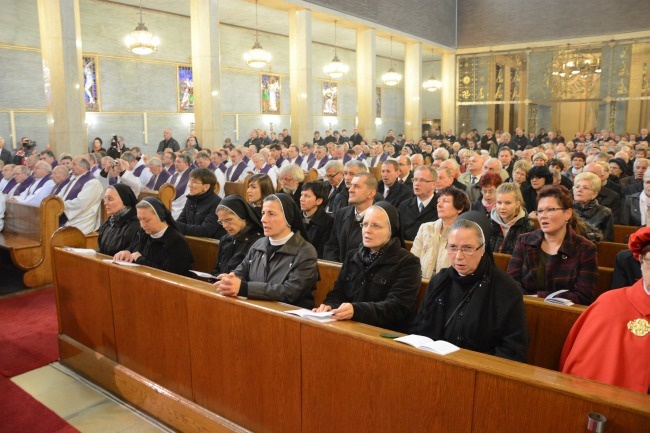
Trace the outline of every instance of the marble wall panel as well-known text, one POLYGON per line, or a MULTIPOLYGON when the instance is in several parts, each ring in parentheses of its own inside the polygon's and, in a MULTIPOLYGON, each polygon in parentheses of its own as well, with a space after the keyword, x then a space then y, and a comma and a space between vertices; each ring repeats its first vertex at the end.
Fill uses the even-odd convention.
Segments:
POLYGON ((242 73, 238 71, 227 70, 221 72, 222 110, 223 113, 231 113, 254 114, 261 113, 261 72, 242 73))
POLYGON ((3 0, 0 15, 0 43, 40 48, 40 37, 37 5, 36 1, 3 0))
POLYGON ((40 52, 4 49, 0 49, 0 59, 2 66, 2 78, 0 81, 0 107, 15 109, 45 109, 45 94, 44 90, 42 60, 40 52))

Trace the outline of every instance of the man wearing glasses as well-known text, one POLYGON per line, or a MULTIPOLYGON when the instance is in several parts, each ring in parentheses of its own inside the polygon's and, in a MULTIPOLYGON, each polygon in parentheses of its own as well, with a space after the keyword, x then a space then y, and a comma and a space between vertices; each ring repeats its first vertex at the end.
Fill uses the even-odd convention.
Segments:
POLYGON ((178 230, 184 235, 201 237, 218 238, 226 234, 225 230, 219 225, 216 213, 216 209, 221 200, 214 192, 216 181, 216 177, 213 171, 206 168, 198 168, 191 171, 189 176, 187 200, 184 207, 179 216, 175 221, 178 230))
POLYGON ((433 168, 422 166, 415 169, 413 180, 413 190, 414 196, 408 200, 401 203, 399 209, 400 222, 405 240, 414 240, 421 225, 426 222, 432 222, 438 218, 437 211, 437 200, 433 201, 437 178, 437 173, 433 168))

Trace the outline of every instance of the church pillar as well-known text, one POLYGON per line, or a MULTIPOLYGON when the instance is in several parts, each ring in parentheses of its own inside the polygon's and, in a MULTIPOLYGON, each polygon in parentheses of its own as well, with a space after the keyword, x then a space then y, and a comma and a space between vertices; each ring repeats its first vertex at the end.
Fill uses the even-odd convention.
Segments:
POLYGON ((456 64, 456 54, 446 53, 442 55, 441 66, 442 83, 441 94, 441 132, 450 129, 458 135, 460 132, 456 124, 456 87, 457 83, 456 64))
POLYGON ((369 139, 373 139, 376 135, 376 126, 375 121, 377 116, 376 109, 376 84, 375 80, 376 70, 376 29, 359 29, 357 32, 356 56, 357 60, 357 112, 358 122, 357 127, 364 138, 369 139))
POLYGON ((312 40, 311 29, 311 10, 292 9, 289 13, 290 84, 291 98, 291 128, 292 142, 299 145, 306 142, 312 142, 313 134, 312 56, 311 44, 312 40))
POLYGON ((195 130, 201 146, 213 149, 223 145, 221 117, 220 60, 219 39, 218 0, 190 0, 192 72, 194 101, 195 130))
POLYGON ((85 109, 82 64, 82 53, 79 4, 78 0, 38 0, 38 11, 46 102, 49 143, 56 154, 63 152, 76 155, 87 152, 87 132, 85 124, 85 109))
POLYGON ((405 64, 404 69, 405 73, 404 84, 404 111, 405 137, 414 139, 415 140, 422 135, 422 104, 421 100, 422 66, 422 44, 419 42, 407 42, 405 46, 405 64))

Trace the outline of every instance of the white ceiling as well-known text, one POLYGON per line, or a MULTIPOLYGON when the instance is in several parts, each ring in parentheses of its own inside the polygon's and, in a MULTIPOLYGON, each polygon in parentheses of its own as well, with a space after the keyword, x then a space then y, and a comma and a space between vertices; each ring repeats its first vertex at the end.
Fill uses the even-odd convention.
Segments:
MULTIPOLYGON (((319 12, 312 12, 312 41, 329 45, 334 45, 334 20, 338 19, 337 30, 337 45, 345 49, 356 50, 356 28, 361 26, 358 22, 342 20, 333 15, 329 15, 319 12)), ((278 0, 260 0, 258 7, 258 26, 260 31, 288 36, 289 21, 288 10, 295 5, 278 0)), ((218 0, 220 22, 232 25, 255 29, 255 0, 218 0)), ((190 17, 190 0, 142 0, 142 6, 146 13, 157 11, 190 17)), ((376 39, 376 52, 379 57, 391 57, 390 38, 383 34, 376 39)), ((404 45, 396 35, 392 50, 394 59, 404 59, 404 45)), ((118 4, 130 5, 137 8, 141 0, 98 0, 118 4)), ((432 55, 430 47, 423 52, 423 61, 429 61, 433 58, 440 59, 438 54, 432 55)))

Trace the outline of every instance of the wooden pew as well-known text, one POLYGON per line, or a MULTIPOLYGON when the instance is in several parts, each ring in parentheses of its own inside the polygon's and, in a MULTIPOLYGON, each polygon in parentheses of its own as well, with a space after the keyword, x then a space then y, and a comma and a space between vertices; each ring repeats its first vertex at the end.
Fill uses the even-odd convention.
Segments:
POLYGON ((218 254, 219 240, 208 238, 190 236, 186 236, 186 238, 194 259, 192 269, 203 272, 211 273, 215 266, 218 254))
POLYGON ((598 412, 608 417, 607 432, 642 432, 650 423, 650 396, 535 367, 465 350, 442 357, 380 337, 382 329, 349 321, 321 324, 282 314, 293 306, 278 303, 227 298, 216 295, 209 284, 149 268, 123 267, 101 261, 105 256, 85 257, 56 247, 54 254, 61 335, 59 339, 61 362, 177 430, 191 432, 224 431, 305 432, 355 431, 364 433, 404 431, 502 432, 506 431, 571 433, 583 430, 588 412, 598 412), (91 286, 75 276, 81 267, 98 276, 91 286))
POLYGON ((171 210, 171 205, 176 193, 175 188, 171 183, 165 183, 161 185, 158 191, 146 190, 142 190, 138 196, 138 201, 140 201, 146 197, 158 197, 163 203, 167 209, 171 210))
POLYGON ((9 251, 13 262, 19 269, 26 271, 23 277, 23 284, 28 287, 35 287, 53 283, 50 242, 52 234, 59 228, 59 217, 63 212, 63 202, 59 197, 51 196, 44 199, 39 207, 8 201, 6 205, 4 228, 0 235, 0 248, 9 251))
POLYGON ((382 180, 381 171, 381 163, 379 166, 373 167, 369 167, 368 169, 370 173, 374 175, 377 180, 378 181, 382 180))
POLYGON ((232 195, 239 195, 245 198, 246 196, 246 191, 247 187, 245 183, 241 182, 226 182, 224 188, 225 196, 232 195))
POLYGON ((613 225, 614 233, 614 243, 620 243, 627 244, 629 237, 629 235, 637 231, 640 228, 635 226, 613 225))
POLYGON ((611 268, 615 268, 615 260, 616 254, 620 251, 629 249, 627 244, 612 242, 602 241, 596 244, 597 248, 597 252, 598 264, 600 266, 611 268))
POLYGON ((318 180, 319 175, 317 169, 313 168, 309 170, 305 176, 304 181, 304 182, 308 182, 318 180))

